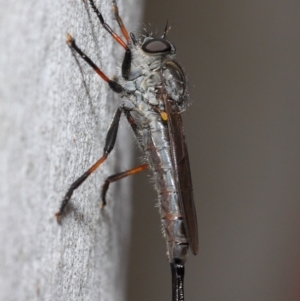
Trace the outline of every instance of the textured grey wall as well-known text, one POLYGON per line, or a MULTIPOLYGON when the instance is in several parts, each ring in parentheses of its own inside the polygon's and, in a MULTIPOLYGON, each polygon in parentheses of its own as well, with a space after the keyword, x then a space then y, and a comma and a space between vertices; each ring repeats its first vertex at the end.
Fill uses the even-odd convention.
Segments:
MULTIPOLYGON (((67 215, 59 227, 56 222, 54 216, 69 185, 98 158, 102 155, 105 136, 113 112, 120 103, 107 86, 81 59, 75 60, 65 42, 66 32, 70 32, 81 46, 100 66, 110 76, 115 73, 116 62, 115 55, 122 56, 122 50, 100 26, 96 16, 88 13, 83 1, 57 1, 53 0, 33 1, 33 0, 0 1, 0 180, 0 300, 124 300, 125 277, 130 215, 128 182, 124 181, 112 186, 108 196, 111 201, 101 214, 99 210, 101 185, 107 176, 130 166, 131 147, 123 131, 126 127, 122 126, 119 137, 120 143, 105 164, 75 192, 67 215), (121 198, 123 202, 112 202, 121 198)), ((134 28, 140 14, 140 4, 133 0, 126 1, 126 8, 119 0, 120 12, 126 11, 124 21, 134 28)), ((110 1, 96 1, 109 23, 116 28, 110 1)))
MULTIPOLYGON (((198 257, 190 256, 186 270, 186 301, 228 301, 298 301, 300 297, 299 284, 300 230, 300 84, 300 41, 299 37, 300 19, 300 4, 298 0, 278 1, 244 1, 148 0, 145 9, 145 23, 162 32, 167 18, 172 27, 168 37, 177 47, 178 57, 189 77, 192 106, 184 118, 195 189, 195 196, 199 219, 200 251, 198 257)), ((147 177, 136 176, 134 190, 134 227, 140 231, 133 234, 129 301, 171 300, 170 273, 165 254, 165 244, 160 233, 159 215, 154 207, 156 196, 147 177)))

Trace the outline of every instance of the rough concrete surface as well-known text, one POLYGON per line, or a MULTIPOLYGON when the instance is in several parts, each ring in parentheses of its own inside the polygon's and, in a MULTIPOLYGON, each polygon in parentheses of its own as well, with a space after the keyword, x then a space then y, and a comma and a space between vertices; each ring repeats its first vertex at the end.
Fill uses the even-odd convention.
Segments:
MULTIPOLYGON (((65 43, 66 32, 71 33, 82 48, 109 76, 114 76, 116 63, 122 56, 122 50, 103 29, 89 7, 80 0, 6 1, 1 0, 0 23, 0 180, 0 300, 123 300, 126 282, 127 250, 129 242, 130 196, 129 181, 125 180, 111 186, 108 196, 108 205, 102 213, 99 209, 101 184, 107 176, 131 167, 131 142, 128 138, 128 127, 121 124, 117 146, 107 161, 75 192, 61 225, 57 224, 54 216, 69 185, 102 155, 105 135, 112 116, 120 101, 101 79, 80 59, 75 58, 65 43)), ((118 4, 125 23, 131 31, 138 28, 141 5, 137 0, 126 1, 126 6, 119 0, 118 4)), ((116 30, 117 25, 114 19, 110 1, 96 1, 106 20, 116 30)))

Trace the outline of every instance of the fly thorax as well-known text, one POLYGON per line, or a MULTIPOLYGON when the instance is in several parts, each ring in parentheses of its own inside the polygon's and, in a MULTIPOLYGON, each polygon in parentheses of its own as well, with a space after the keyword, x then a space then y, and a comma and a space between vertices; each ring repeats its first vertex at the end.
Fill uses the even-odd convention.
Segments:
POLYGON ((155 71, 149 71, 144 74, 144 76, 139 77, 136 81, 136 87, 139 92, 143 94, 144 101, 152 105, 157 105, 158 103, 156 92, 157 87, 162 85, 162 79, 159 73, 155 71))
POLYGON ((186 95, 186 80, 184 72, 181 67, 176 61, 171 60, 167 61, 166 61, 163 67, 163 73, 162 71, 165 88, 165 89, 169 97, 175 101, 180 108, 183 105, 184 99, 186 95))

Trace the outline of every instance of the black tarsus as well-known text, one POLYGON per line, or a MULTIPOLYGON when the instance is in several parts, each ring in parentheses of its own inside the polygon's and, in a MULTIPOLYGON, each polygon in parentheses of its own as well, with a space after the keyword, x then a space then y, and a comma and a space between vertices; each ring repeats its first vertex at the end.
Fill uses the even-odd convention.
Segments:
POLYGON ((102 15, 96 6, 93 0, 88 0, 90 4, 90 5, 97 16, 102 25, 105 29, 106 30, 112 35, 114 34, 114 32, 111 28, 107 23, 106 24, 102 15))
POLYGON ((86 180, 90 173, 87 171, 79 177, 76 181, 72 183, 64 198, 61 203, 61 205, 59 211, 55 214, 58 221, 59 222, 62 215, 74 191, 75 190, 86 180))
POLYGON ((184 263, 182 260, 174 258, 174 262, 170 263, 171 267, 172 275, 172 301, 184 301, 184 263))

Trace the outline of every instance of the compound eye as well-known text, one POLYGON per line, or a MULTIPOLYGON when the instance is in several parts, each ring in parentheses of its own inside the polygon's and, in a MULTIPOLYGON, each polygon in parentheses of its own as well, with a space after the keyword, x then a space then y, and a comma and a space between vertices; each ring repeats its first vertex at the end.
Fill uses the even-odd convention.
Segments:
POLYGON ((143 47, 141 47, 144 52, 149 55, 154 55, 167 54, 172 52, 172 47, 170 43, 165 40, 161 38, 153 38, 155 39, 148 40, 141 46, 143 47))

